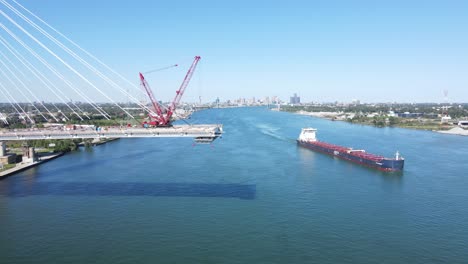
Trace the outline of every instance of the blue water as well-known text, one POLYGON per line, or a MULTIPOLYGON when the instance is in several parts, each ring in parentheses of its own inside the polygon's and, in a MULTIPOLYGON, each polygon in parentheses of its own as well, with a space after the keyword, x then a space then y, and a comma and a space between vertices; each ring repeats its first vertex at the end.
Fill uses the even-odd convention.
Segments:
POLYGON ((330 121, 259 108, 237 108, 233 109, 214 109, 195 113, 191 121, 195 123, 223 122, 225 134, 212 145, 196 145, 189 139, 124 139, 86 150, 81 150, 0 181, 0 263, 468 263, 468 137, 444 135, 431 132, 392 128, 377 128, 330 121), (316 127, 320 140, 365 150, 390 157, 398 150, 407 159, 403 174, 384 173, 298 147, 294 142, 302 127, 316 127))

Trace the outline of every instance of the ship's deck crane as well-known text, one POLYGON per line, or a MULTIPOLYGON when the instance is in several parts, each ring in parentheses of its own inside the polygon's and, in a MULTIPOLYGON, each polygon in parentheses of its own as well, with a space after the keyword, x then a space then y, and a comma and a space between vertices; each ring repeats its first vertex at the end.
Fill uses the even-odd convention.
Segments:
MULTIPOLYGON (((184 93, 186 88, 187 87, 196 68, 198 63, 201 58, 200 56, 196 56, 185 77, 181 85, 177 91, 176 90, 176 95, 174 99, 167 110, 166 115, 159 104, 155 98, 150 87, 148 83, 145 79, 142 73, 139 73, 140 77, 141 83, 149 97, 152 104, 156 112, 156 116, 149 114, 151 120, 150 124, 154 126, 171 126, 171 120, 172 116, 184 93)), ((176 65, 163 68, 161 69, 166 69, 171 67, 178 66, 176 65)), ((153 70, 149 72, 154 72, 153 70)))

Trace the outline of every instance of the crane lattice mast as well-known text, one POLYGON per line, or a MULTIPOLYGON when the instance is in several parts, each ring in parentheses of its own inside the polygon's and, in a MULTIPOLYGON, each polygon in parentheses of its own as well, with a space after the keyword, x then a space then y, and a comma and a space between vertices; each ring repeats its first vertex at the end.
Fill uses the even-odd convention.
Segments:
POLYGON ((194 60, 185 77, 180 87, 176 92, 176 95, 167 112, 165 119, 167 125, 170 121, 172 116, 176 108, 180 101, 180 100, 184 93, 186 88, 187 87, 196 68, 198 63, 201 58, 200 56, 195 56, 194 60))
MULTIPOLYGON (((144 88, 147 94, 148 95, 157 115, 158 116, 150 115, 150 119, 154 122, 156 126, 170 126, 172 116, 184 93, 186 88, 187 87, 196 68, 198 63, 201 58, 200 56, 196 56, 185 77, 181 85, 177 91, 176 90, 176 95, 174 99, 167 110, 166 116, 164 113, 159 103, 155 98, 151 89, 148 83, 145 79, 142 73, 139 73, 141 84, 144 88)), ((177 64, 171 66, 160 69, 160 70, 178 66, 177 64)), ((155 70, 147 73, 158 71, 159 70, 155 70)))
POLYGON ((148 83, 145 79, 142 73, 139 73, 141 84, 145 90, 148 96, 157 115, 158 116, 156 116, 149 114, 150 118, 150 119, 154 119, 158 125, 164 123, 163 113, 161 108, 156 100, 150 87, 148 83))

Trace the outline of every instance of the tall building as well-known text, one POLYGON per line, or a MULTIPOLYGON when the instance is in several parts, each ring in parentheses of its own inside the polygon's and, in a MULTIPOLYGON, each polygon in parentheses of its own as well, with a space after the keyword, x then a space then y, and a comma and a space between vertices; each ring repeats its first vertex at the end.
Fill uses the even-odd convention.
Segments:
POLYGON ((295 92, 293 97, 290 97, 290 104, 300 104, 300 97, 298 96, 297 95, 295 92))

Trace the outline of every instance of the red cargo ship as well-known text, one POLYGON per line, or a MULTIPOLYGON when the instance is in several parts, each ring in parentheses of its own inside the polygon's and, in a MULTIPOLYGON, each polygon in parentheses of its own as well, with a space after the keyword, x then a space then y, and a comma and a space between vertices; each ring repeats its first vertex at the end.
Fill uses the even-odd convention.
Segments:
POLYGON ((312 128, 303 128, 301 133, 296 142, 301 146, 320 152, 346 160, 383 171, 402 171, 404 166, 404 158, 400 156, 399 152, 396 153, 395 158, 389 158, 365 152, 365 150, 354 150, 351 148, 334 145, 329 143, 321 142, 316 139, 316 129, 312 128))

